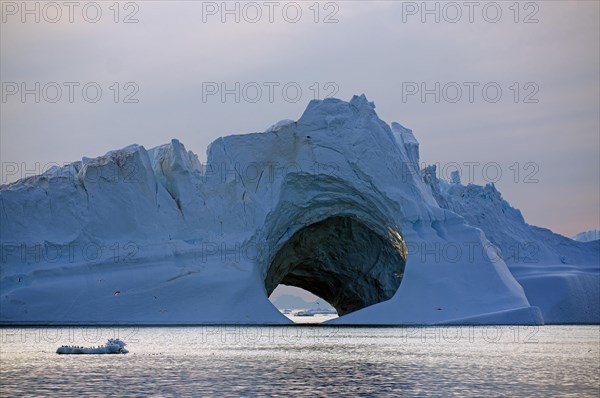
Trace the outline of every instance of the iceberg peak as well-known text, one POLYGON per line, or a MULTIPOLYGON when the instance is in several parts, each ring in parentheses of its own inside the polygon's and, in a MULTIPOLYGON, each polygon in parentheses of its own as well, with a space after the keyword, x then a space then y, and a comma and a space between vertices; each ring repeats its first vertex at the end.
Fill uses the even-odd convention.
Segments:
POLYGON ((362 95, 354 95, 352 99, 350 100, 350 104, 358 108, 362 108, 370 110, 374 110, 376 106, 374 102, 368 100, 365 94, 360 94, 362 95))

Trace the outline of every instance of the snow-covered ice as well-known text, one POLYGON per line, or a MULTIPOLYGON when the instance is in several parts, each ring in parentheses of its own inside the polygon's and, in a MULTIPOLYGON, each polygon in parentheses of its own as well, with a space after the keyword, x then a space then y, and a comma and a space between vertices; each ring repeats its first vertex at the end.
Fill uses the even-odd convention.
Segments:
POLYGON ((524 289, 530 303, 540 308, 546 323, 600 323, 600 241, 586 243, 577 242, 546 229, 528 225, 519 210, 514 208, 504 199, 492 183, 484 187, 471 184, 466 186, 457 181, 450 184, 437 180, 431 170, 425 179, 436 193, 439 205, 464 217, 469 224, 481 229, 489 240, 495 245, 513 275, 524 289))
POLYGON ((301 287, 329 301, 343 316, 329 322, 337 324, 539 324, 545 322, 599 322, 598 243, 579 243, 525 223, 519 211, 507 205, 493 186, 479 187, 438 181, 433 170, 419 171, 419 145, 412 132, 395 122, 390 126, 377 117, 373 103, 358 95, 348 102, 336 99, 313 100, 298 121, 282 120, 264 132, 221 137, 208 146, 206 164, 177 140, 150 150, 136 144, 0 187, 1 292, 0 324, 198 324, 219 323, 278 324, 292 322, 269 303, 268 296, 279 283, 301 287), (523 261, 531 252, 512 254, 511 248, 532 242, 538 246, 534 264, 523 261))

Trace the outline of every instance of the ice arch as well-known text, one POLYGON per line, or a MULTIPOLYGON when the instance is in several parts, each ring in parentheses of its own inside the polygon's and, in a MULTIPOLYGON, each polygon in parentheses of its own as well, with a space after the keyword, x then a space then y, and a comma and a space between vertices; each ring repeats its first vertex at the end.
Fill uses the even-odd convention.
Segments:
POLYGON ((295 233, 276 253, 269 267, 265 280, 265 286, 268 296, 281 283, 302 288, 324 299, 337 309, 338 314, 343 315, 389 299, 395 294, 402 280, 407 255, 406 246, 399 232, 389 229, 387 236, 383 236, 353 216, 333 216, 304 227, 295 233))
MULTIPOLYGON (((265 296, 281 282, 298 285, 333 303, 344 316, 330 322, 334 324, 384 325, 497 323, 502 324, 543 324, 540 309, 531 306, 524 292, 503 261, 480 250, 464 252, 460 262, 443 258, 432 262, 424 250, 449 244, 465 247, 489 247, 488 238, 510 248, 521 242, 511 235, 511 230, 530 231, 519 212, 504 202, 498 193, 456 187, 420 174, 418 144, 411 131, 397 124, 390 126, 377 116, 374 104, 361 95, 347 102, 336 99, 312 100, 298 121, 279 123, 265 132, 221 137, 208 146, 206 167, 178 141, 149 150, 136 144, 93 159, 88 158, 0 187, 0 244, 8 248, 0 272, 0 324, 261 324, 290 323, 265 296), (138 250, 133 261, 116 262, 114 254, 91 261, 81 249, 90 244, 102 246, 104 253, 112 253, 116 244, 134 243, 138 250), (61 258, 24 261, 19 248, 45 247, 43 242, 63 248, 61 258), (411 256, 403 274, 404 239, 411 244, 411 256), (482 226, 477 215, 487 214, 482 226)), ((591 287, 598 273, 588 262, 598 258, 598 247, 561 241, 562 237, 540 235, 533 230, 518 236, 530 242, 553 242, 571 249, 556 254, 548 244, 540 248, 547 264, 559 264, 564 257, 583 267, 591 287)), ((587 302, 583 319, 593 320, 598 306, 588 299, 599 289, 571 289, 572 279, 559 296, 537 295, 535 299, 553 313, 557 298, 568 299, 574 309, 587 302)), ((515 269, 534 293, 545 279, 532 279, 529 268, 517 263, 515 269)), ((539 278, 555 278, 539 265, 539 278)), ((564 321, 562 309, 553 322, 564 321)))

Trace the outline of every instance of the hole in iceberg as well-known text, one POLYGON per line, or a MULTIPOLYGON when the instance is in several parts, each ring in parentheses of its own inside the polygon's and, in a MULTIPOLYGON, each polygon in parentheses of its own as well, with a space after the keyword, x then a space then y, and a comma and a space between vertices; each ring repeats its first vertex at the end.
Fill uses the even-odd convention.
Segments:
POLYGON ((296 287, 279 284, 269 297, 269 299, 274 306, 287 317, 296 323, 320 323, 338 317, 337 312, 327 301, 303 289, 296 287))
POLYGON ((307 226, 296 232, 279 250, 273 257, 265 279, 265 288, 269 297, 280 284, 301 288, 323 299, 336 309, 340 316, 389 299, 394 295, 400 285, 404 271, 407 253, 406 246, 402 237, 398 231, 388 228, 387 235, 382 235, 354 216, 333 216, 307 226))

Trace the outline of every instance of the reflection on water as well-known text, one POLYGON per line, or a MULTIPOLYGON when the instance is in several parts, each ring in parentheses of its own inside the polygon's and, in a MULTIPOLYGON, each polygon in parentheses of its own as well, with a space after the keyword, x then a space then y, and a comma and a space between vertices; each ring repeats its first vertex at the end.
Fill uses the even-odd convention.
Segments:
POLYGON ((297 324, 319 324, 338 317, 338 314, 319 314, 311 316, 300 316, 292 314, 284 314, 287 318, 291 320, 297 324))
POLYGON ((208 326, 202 327, 110 328, 1 328, 0 371, 0 396, 41 395, 65 396, 132 395, 179 396, 297 395, 316 396, 334 395, 427 396, 549 396, 564 395, 597 397, 600 391, 600 326, 375 328, 348 328, 300 326, 282 327, 208 326), (129 355, 55 355, 56 348, 62 344, 91 345, 103 344, 108 337, 120 337, 128 343, 129 355))

